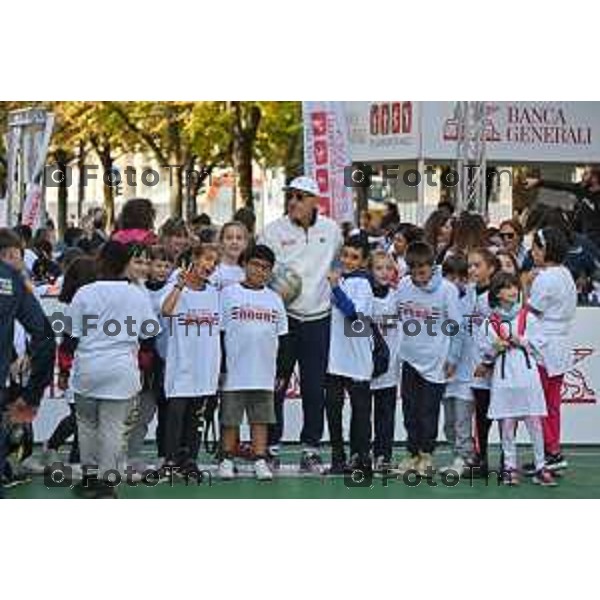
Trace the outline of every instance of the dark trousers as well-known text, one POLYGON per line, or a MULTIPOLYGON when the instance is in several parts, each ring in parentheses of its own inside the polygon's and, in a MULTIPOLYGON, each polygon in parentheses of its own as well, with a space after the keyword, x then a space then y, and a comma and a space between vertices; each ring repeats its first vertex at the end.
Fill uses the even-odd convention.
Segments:
POLYGON ((59 422, 47 443, 47 449, 57 451, 67 442, 68 438, 73 437, 69 458, 69 463, 79 463, 79 447, 75 405, 70 403, 69 407, 70 413, 59 422))
POLYGON ((397 386, 380 389, 372 391, 374 418, 374 434, 373 453, 375 457, 383 456, 385 460, 389 462, 392 457, 395 426, 395 416, 397 400, 397 386))
POLYGON ((355 381, 346 377, 328 375, 326 382, 326 412, 333 459, 341 461, 345 460, 342 420, 344 402, 345 396, 343 392, 347 391, 350 399, 351 411, 350 434, 350 448, 351 456, 357 456, 362 460, 367 460, 369 456, 371 435, 371 394, 369 381, 355 381))
POLYGON ((408 363, 404 361, 402 371, 401 394, 405 428, 407 432, 407 449, 410 454, 415 455, 419 453, 432 453, 435 448, 437 438, 440 406, 446 384, 434 383, 426 380, 408 363))
POLYGON ((189 465, 196 462, 200 444, 200 440, 198 431, 201 421, 205 398, 169 398, 167 401, 165 431, 164 440, 166 461, 182 466, 189 465))
POLYGON ((481 464, 488 465, 488 442, 489 434, 493 421, 487 418, 490 402, 490 389, 480 389, 472 388, 475 401, 475 422, 476 420, 475 435, 476 451, 481 464))
MULTIPOLYGON (((8 449, 7 433, 5 425, 5 390, 0 389, 0 476, 5 473, 6 465, 6 461, 8 449)), ((0 498, 4 498, 4 494, 2 482, 0 480, 0 498)))
POLYGON ((284 417, 283 406, 290 378, 297 361, 299 365, 300 389, 302 398, 303 426, 299 441, 307 447, 318 447, 323 433, 325 396, 324 385, 329 352, 330 317, 308 322, 302 322, 290 317, 288 321, 289 333, 280 340, 277 364, 278 385, 275 395, 275 407, 276 423, 269 427, 269 445, 278 444, 282 438, 284 426, 284 417))
POLYGON ((157 406, 157 425, 155 433, 157 446, 157 453, 158 457, 162 458, 166 456, 165 443, 167 412, 168 402, 164 392, 164 376, 165 364, 163 360, 157 355, 155 359, 153 371, 153 377, 149 384, 155 395, 157 406))

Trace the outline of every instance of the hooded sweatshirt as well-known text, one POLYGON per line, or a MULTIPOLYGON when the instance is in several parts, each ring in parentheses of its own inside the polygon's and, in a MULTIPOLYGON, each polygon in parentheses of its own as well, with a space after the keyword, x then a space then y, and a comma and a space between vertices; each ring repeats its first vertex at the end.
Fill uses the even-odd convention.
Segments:
POLYGON ((433 275, 429 282, 422 287, 416 286, 410 276, 403 278, 396 292, 396 310, 402 330, 400 337, 399 359, 409 363, 424 379, 433 383, 446 383, 444 368, 446 362, 457 365, 462 346, 460 330, 462 315, 460 310, 458 292, 455 286, 442 278, 441 267, 434 267, 433 275))

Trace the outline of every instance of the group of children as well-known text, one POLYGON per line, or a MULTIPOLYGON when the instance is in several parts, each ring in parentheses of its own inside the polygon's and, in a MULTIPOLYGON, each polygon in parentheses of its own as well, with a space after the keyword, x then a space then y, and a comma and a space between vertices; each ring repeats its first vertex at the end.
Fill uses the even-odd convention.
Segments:
MULTIPOLYGON (((518 423, 524 422, 534 448, 534 464, 523 469, 540 485, 555 485, 552 473, 567 466, 560 452, 560 390, 564 373, 571 367, 567 341, 576 306, 576 289, 570 272, 563 266, 568 246, 563 234, 555 228, 539 229, 533 238, 532 255, 537 272, 527 289, 523 289, 516 258, 511 252, 480 247, 440 254, 413 224, 397 226, 388 248, 372 248, 362 232, 349 234, 330 273, 332 311, 325 407, 331 448, 331 473, 390 469, 401 474, 411 470, 431 477, 441 407, 444 413, 444 431, 455 458, 446 469, 474 477, 488 475, 488 438, 493 421, 498 421, 502 445, 502 481, 513 486, 519 482, 515 439, 518 423), (393 462, 397 398, 401 397, 408 452, 397 467, 393 462), (350 461, 346 455, 342 425, 345 395, 350 398, 350 461)), ((269 480, 274 476, 267 443, 267 427, 275 422, 274 397, 279 339, 288 332, 285 302, 268 286, 276 259, 270 247, 255 243, 243 223, 233 221, 221 227, 218 241, 190 244, 175 230, 165 240, 109 241, 100 248, 99 260, 78 255, 65 269, 60 297, 75 323, 91 312, 100 316, 95 331, 85 334, 77 324, 61 342, 59 353, 60 385, 74 400, 75 408, 62 424, 61 443, 77 426, 80 463, 122 469, 125 459, 139 471, 147 467, 141 448, 151 422, 157 416, 156 438, 162 477, 176 471, 186 477, 199 477, 197 462, 202 430, 219 397, 220 436, 218 476, 226 480, 237 476, 234 458, 239 446, 239 429, 245 413, 251 428, 251 454, 257 479, 269 480), (160 327, 131 339, 100 335, 106 322, 127 317, 127 310, 143 320, 155 319, 160 327), (126 401, 116 409, 115 398, 126 401)), ((115 493, 102 481, 92 479, 95 496, 115 493)), ((58 443, 46 447, 54 459, 58 443)))
POLYGON ((354 458, 349 468, 370 469, 371 405, 375 438, 372 446, 376 469, 388 469, 401 474, 413 469, 424 477, 431 476, 441 406, 444 410, 444 432, 454 455, 454 462, 441 470, 463 476, 488 477, 488 439, 493 422, 498 421, 503 453, 498 471, 504 484, 517 485, 521 471, 531 476, 534 484, 556 485, 554 474, 568 465, 560 452, 560 395, 563 375, 571 368, 571 351, 567 340, 575 314, 577 295, 574 280, 563 264, 568 248, 566 237, 557 228, 540 228, 533 237, 532 254, 536 270, 532 282, 523 287, 515 256, 508 252, 487 247, 472 247, 465 253, 449 251, 440 262, 436 250, 419 236, 419 230, 410 224, 399 226, 388 251, 370 251, 360 235, 348 238, 341 253, 342 275, 331 274, 333 312, 329 372, 333 379, 326 407, 332 446, 332 471, 345 470, 339 406, 345 389, 351 400, 350 448, 354 458), (371 315, 384 333, 391 351, 388 373, 376 378, 369 377, 373 365, 368 338, 344 337, 342 319, 356 320, 359 313, 371 315), (399 392, 407 438, 407 453, 396 469, 391 463, 396 399, 399 392), (519 422, 524 422, 534 449, 534 463, 518 468, 515 437, 519 422), (398 318, 397 326, 390 326, 389 317, 398 318))

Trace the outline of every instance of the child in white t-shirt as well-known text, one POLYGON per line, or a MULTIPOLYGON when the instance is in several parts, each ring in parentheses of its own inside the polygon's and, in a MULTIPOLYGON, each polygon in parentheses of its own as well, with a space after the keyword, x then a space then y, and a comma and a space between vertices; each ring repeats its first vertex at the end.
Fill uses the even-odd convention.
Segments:
POLYGON ((215 288, 208 282, 216 267, 219 256, 218 246, 211 244, 203 244, 192 247, 191 262, 187 268, 179 272, 176 283, 167 287, 161 303, 161 313, 168 321, 168 336, 164 387, 167 401, 165 437, 165 460, 162 471, 166 477, 175 469, 179 475, 194 477, 200 476, 196 461, 199 448, 198 430, 206 397, 214 395, 217 391, 221 356, 219 295, 215 288))
POLYGON ((469 349, 469 344, 465 342, 465 336, 469 334, 469 326, 468 319, 471 313, 470 297, 467 293, 468 273, 468 263, 465 257, 459 254, 453 254, 445 259, 441 269, 446 280, 455 285, 459 295, 460 312, 463 316, 461 332, 462 338, 461 353, 457 363, 457 368, 453 377, 448 380, 445 391, 443 403, 444 413, 444 433, 453 453, 453 463, 440 471, 447 472, 453 471, 461 475, 474 459, 473 432, 474 399, 471 387, 473 379, 473 365, 468 355, 469 349))
POLYGON ((248 246, 249 236, 247 229, 241 222, 232 221, 225 224, 221 229, 219 239, 222 251, 221 259, 210 281, 220 291, 232 284, 239 283, 244 280, 245 272, 241 264, 242 258, 248 246))
POLYGON ((93 492, 111 497, 115 492, 108 478, 112 469, 123 470, 128 426, 137 396, 141 388, 138 361, 139 341, 157 334, 160 328, 145 292, 127 280, 126 275, 131 256, 128 247, 115 241, 109 241, 101 248, 99 264, 99 281, 80 287, 67 310, 71 320, 71 335, 76 345, 75 356, 69 384, 74 392, 82 467, 95 464, 98 469, 97 478, 85 478, 80 491, 85 494, 93 492))
POLYGON ((376 470, 385 472, 391 465, 394 437, 396 407, 398 392, 399 368, 399 359, 398 355, 400 330, 395 320, 395 299, 392 283, 397 277, 397 266, 392 256, 382 250, 376 250, 371 255, 371 272, 373 283, 373 320, 383 335, 388 347, 390 356, 388 370, 383 374, 373 379, 370 385, 373 402, 374 414, 374 431, 373 452, 376 470))
POLYGON ((225 372, 222 387, 223 392, 220 415, 222 430, 224 456, 219 466, 219 474, 222 479, 232 479, 235 473, 233 457, 237 444, 238 431, 245 412, 250 425, 255 474, 258 480, 272 480, 272 473, 266 461, 268 424, 275 422, 274 395, 277 353, 280 336, 287 334, 287 319, 284 305, 281 297, 266 286, 276 259, 271 249, 264 245, 256 245, 246 255, 246 273, 244 281, 229 286, 222 291, 221 301, 225 372))
POLYGON ((572 349, 569 344, 569 337, 575 318, 577 299, 576 285, 571 274, 563 264, 568 252, 568 241, 562 232, 555 228, 542 228, 533 237, 532 252, 534 262, 539 271, 534 280, 530 292, 528 303, 531 310, 538 318, 536 329, 543 342, 540 348, 540 375, 545 395, 548 415, 543 422, 546 459, 546 467, 553 472, 568 467, 567 462, 562 455, 560 447, 561 405, 561 389, 564 376, 572 367, 572 349))
POLYGON ((366 270, 369 256, 369 246, 363 235, 358 234, 348 238, 344 243, 340 254, 341 271, 331 270, 329 277, 332 294, 332 311, 325 405, 332 452, 331 474, 347 472, 342 426, 342 417, 345 391, 349 394, 351 406, 350 446, 351 458, 350 470, 360 470, 367 475, 372 471, 370 452, 371 424, 371 399, 370 382, 373 372, 372 346, 370 324, 373 308, 373 294, 368 274, 366 270))
POLYGON ((454 375, 461 350, 460 324, 462 320, 457 288, 443 278, 440 267, 434 265, 435 257, 433 248, 425 242, 414 242, 407 249, 406 259, 411 274, 402 280, 396 292, 397 308, 403 330, 399 351, 402 364, 401 389, 404 423, 407 433, 407 454, 398 467, 400 474, 415 469, 422 477, 433 477, 432 455, 436 445, 440 407, 444 392, 446 381, 454 375))

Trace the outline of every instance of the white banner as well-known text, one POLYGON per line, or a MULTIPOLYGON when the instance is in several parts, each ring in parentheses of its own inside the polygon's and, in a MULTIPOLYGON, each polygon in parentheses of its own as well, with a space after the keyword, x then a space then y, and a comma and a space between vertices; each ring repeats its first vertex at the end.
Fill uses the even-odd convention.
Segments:
POLYGON ((414 160, 418 158, 420 150, 419 110, 422 103, 411 101, 351 101, 343 103, 349 130, 350 150, 353 161, 373 162, 395 160, 414 160))
MULTIPOLYGON (((556 162, 568 164, 583 164, 600 162, 600 102, 489 101, 485 128, 487 160, 503 164, 533 162, 556 162)), ((458 123, 455 112, 456 102, 375 101, 343 103, 349 129, 350 153, 353 161, 375 162, 425 159, 451 161, 457 159, 458 123)))
MULTIPOLYGON (((485 129, 487 159, 504 163, 539 162, 553 162, 583 164, 600 161, 600 102, 553 102, 533 101, 495 102, 488 102, 485 129)), ((426 159, 455 159, 458 130, 454 102, 423 102, 423 151, 426 159)))
POLYGON ((353 222, 354 218, 352 195, 352 188, 344 186, 344 168, 351 164, 349 148, 347 122, 344 115, 343 102, 321 102, 305 101, 303 105, 304 137, 304 156, 305 174, 314 178, 318 184, 321 195, 321 212, 341 223, 346 221, 353 222))

